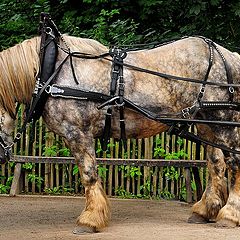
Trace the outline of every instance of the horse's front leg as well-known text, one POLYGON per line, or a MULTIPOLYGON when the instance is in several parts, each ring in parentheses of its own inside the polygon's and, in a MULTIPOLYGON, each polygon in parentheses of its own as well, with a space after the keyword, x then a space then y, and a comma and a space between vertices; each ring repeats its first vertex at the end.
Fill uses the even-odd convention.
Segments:
POLYGON ((209 176, 207 186, 202 196, 201 200, 193 205, 192 210, 192 214, 188 220, 188 222, 193 223, 205 223, 211 220, 215 220, 220 210, 226 203, 228 195, 227 194, 227 185, 225 177, 225 173, 226 165, 224 160, 224 156, 221 150, 208 146, 207 149, 207 160, 208 160, 207 164, 209 172, 209 176))
POLYGON ((229 196, 226 204, 220 211, 217 217, 217 226, 220 227, 234 227, 240 225, 240 155, 236 155, 232 157, 227 161, 227 165, 229 169, 230 177, 229 175, 230 183, 229 196))
POLYGON ((110 215, 110 209, 108 200, 104 191, 102 187, 99 177, 98 179, 96 162, 95 151, 93 144, 93 138, 86 135, 84 137, 84 142, 79 145, 75 147, 72 147, 74 155, 77 161, 81 177, 82 184, 84 185, 85 189, 86 204, 84 209, 80 215, 77 220, 77 227, 74 231, 75 234, 93 233, 107 226, 109 221, 110 215), (79 147, 80 145, 80 149, 78 152, 79 147))

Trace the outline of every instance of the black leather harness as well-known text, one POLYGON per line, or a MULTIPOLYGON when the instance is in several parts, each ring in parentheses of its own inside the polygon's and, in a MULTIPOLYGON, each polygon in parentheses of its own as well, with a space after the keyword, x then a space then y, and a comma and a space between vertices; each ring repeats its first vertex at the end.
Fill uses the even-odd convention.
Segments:
POLYGON ((106 150, 111 130, 111 124, 112 106, 119 108, 120 119, 121 139, 126 140, 124 116, 124 108, 126 107, 134 110, 153 120, 161 122, 168 125, 171 133, 176 134, 193 141, 207 144, 235 154, 240 154, 240 151, 218 144, 207 141, 193 134, 188 132, 189 125, 197 123, 213 124, 236 127, 240 127, 240 123, 232 121, 219 121, 196 119, 195 117, 200 109, 215 110, 223 110, 228 109, 240 111, 240 104, 233 101, 234 93, 234 88, 240 87, 240 84, 234 84, 233 81, 230 66, 217 46, 214 42, 208 39, 201 37, 209 46, 209 65, 203 80, 175 76, 153 71, 124 63, 124 59, 127 55, 127 52, 132 50, 124 50, 116 48, 112 48, 109 53, 105 53, 100 55, 93 55, 77 52, 72 52, 68 47, 65 49, 61 47, 61 50, 65 51, 67 55, 55 70, 55 64, 59 46, 58 45, 59 37, 63 39, 55 24, 47 14, 41 14, 41 42, 40 61, 41 65, 37 80, 33 98, 21 131, 25 129, 27 123, 33 120, 37 120, 42 114, 43 109, 48 96, 57 97, 80 100, 87 100, 100 103, 98 109, 102 109, 103 107, 107 107, 107 112, 105 121, 105 125, 101 141, 103 149, 106 150), (124 89, 123 68, 124 66, 130 69, 162 77, 169 80, 186 81, 201 84, 201 89, 195 102, 192 106, 182 110, 182 112, 175 114, 163 114, 159 115, 140 107, 124 97, 124 89), (101 93, 83 90, 73 87, 54 84, 54 80, 65 62, 70 58, 70 64, 75 82, 78 83, 72 62, 73 57, 77 58, 94 59, 104 59, 112 62, 112 66, 110 88, 110 94, 106 95, 101 93), (209 74, 213 64, 214 52, 214 48, 220 56, 225 67, 227 79, 227 83, 223 83, 216 81, 208 81, 209 74), (218 86, 228 88, 229 96, 229 101, 202 101, 206 85, 218 86), (105 58, 110 55, 113 59, 105 58), (174 117, 179 115, 181 118, 174 117))

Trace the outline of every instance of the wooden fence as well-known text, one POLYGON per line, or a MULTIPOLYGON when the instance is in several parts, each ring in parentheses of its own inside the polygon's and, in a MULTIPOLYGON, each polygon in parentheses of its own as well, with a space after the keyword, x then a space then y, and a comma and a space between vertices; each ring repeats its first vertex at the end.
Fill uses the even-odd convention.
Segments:
MULTIPOLYGON (((149 170, 147 181, 143 179, 143 183, 145 195, 141 195, 141 188, 140 183, 142 174, 136 174, 139 177, 134 179, 134 175, 136 170, 141 173, 141 167, 150 169, 151 168, 174 167, 183 168, 186 187, 186 202, 192 202, 193 200, 191 179, 190 168, 206 167, 206 161, 196 160, 179 160, 147 159, 124 159, 98 158, 96 164, 109 166, 115 168, 120 166, 123 170, 125 166, 130 172, 127 176, 125 175, 121 178, 122 174, 117 171, 116 170, 114 176, 110 171, 106 182, 105 180, 104 189, 109 196, 113 196, 113 189, 117 189, 121 188, 120 196, 125 197, 167 197, 169 198, 175 196, 178 192, 177 184, 172 186, 174 191, 171 196, 161 193, 159 191, 163 185, 164 176, 155 171, 154 173, 149 170), (134 169, 134 174, 131 175, 131 170, 134 169), (125 184, 124 178, 127 178, 127 183, 125 184), (120 178, 123 181, 119 181, 120 178), (121 182, 121 185, 118 184, 121 182)), ((20 156, 16 156, 10 161, 17 163, 15 166, 13 182, 11 188, 10 195, 13 196, 20 193, 23 189, 23 176, 21 173, 22 164, 31 163, 40 164, 74 164, 74 159, 69 157, 38 157, 20 156)), ((195 180, 196 184, 196 199, 200 199, 202 192, 202 185, 198 176, 195 180)), ((107 174, 101 178, 106 180, 107 174)), ((105 171, 109 170, 105 167, 105 171)), ((75 192, 78 193, 78 188, 75 192)), ((179 180, 177 177, 175 180, 179 180)), ((168 194, 172 194, 169 191, 168 194)))
MULTIPOLYGON (((187 200, 188 202, 197 200, 201 194, 206 185, 207 173, 205 166, 205 159, 203 147, 189 141, 179 139, 175 136, 169 136, 166 132, 159 135, 144 139, 128 139, 127 144, 127 149, 124 149, 121 143, 111 138, 107 152, 103 152, 100 147, 99 140, 95 141, 96 153, 98 160, 98 171, 103 183, 104 189, 109 196, 133 197, 162 198, 160 197, 187 200), (178 159, 174 161, 168 161, 171 159, 178 159), (149 162, 148 159, 154 159, 149 162)), ((1 165, 0 172, 0 193, 4 191, 4 187, 9 192, 14 173, 15 162, 22 162, 21 167, 21 192, 27 193, 80 194, 84 193, 77 168, 71 160, 69 151, 60 137, 48 130, 40 119, 35 126, 29 126, 23 136, 20 142, 15 145, 13 150, 14 155, 27 156, 33 156, 28 158, 20 157, 15 157, 11 163, 1 165)), ((20 111, 17 125, 21 124, 22 112, 20 111)))

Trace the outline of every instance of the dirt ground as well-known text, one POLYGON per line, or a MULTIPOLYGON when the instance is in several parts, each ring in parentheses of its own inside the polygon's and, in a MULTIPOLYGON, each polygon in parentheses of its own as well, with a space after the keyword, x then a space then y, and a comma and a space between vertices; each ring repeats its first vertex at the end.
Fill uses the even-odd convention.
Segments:
POLYGON ((102 232, 91 235, 75 235, 71 233, 75 226, 75 221, 84 206, 85 199, 80 197, 58 197, 36 196, 20 196, 14 197, 0 196, 0 240, 28 240, 32 239, 45 240, 61 239, 72 240, 87 240, 91 239, 102 240, 142 239, 179 240, 202 240, 206 239, 217 240, 235 240, 240 239, 240 228, 230 229, 216 229, 213 223, 204 225, 192 224, 188 224, 186 221, 189 215, 191 205, 174 201, 129 200, 111 199, 112 211, 112 219, 109 227, 102 232))

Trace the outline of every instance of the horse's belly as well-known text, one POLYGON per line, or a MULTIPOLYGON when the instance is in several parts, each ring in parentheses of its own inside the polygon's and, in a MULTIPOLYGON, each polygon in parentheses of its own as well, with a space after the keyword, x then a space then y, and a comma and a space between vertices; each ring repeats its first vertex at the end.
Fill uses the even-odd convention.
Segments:
MULTIPOLYGON (((124 117, 125 121, 125 125, 127 138, 144 138, 152 136, 162 132, 168 129, 168 126, 162 123, 152 120, 149 119, 145 117, 141 114, 131 110, 125 109, 124 117)), ((113 137, 119 138, 120 134, 119 121, 119 117, 115 117, 113 122, 112 129, 112 133, 113 137)))

